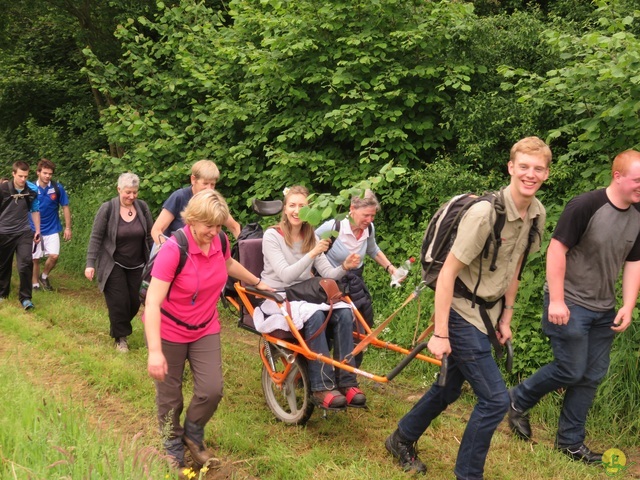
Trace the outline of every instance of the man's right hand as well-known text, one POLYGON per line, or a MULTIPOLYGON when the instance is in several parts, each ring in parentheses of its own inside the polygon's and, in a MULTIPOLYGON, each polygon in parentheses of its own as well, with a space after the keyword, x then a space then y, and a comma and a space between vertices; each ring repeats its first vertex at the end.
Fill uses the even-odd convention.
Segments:
POLYGON ((432 335, 429 341, 427 346, 430 352, 434 355, 436 359, 440 360, 445 353, 448 356, 451 352, 451 348, 450 343, 448 338, 440 338, 432 335))
POLYGON ((548 313, 547 317, 550 323, 558 325, 565 325, 569 322, 570 312, 564 301, 559 302, 550 302, 548 308, 548 313))

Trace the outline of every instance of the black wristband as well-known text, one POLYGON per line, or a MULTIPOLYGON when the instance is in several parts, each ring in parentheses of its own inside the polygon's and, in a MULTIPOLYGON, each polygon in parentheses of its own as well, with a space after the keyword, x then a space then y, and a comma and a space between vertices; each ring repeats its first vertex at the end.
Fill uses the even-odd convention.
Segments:
POLYGON ((389 270, 389 269, 392 265, 392 263, 388 264, 385 268, 385 270, 388 274, 389 270))
POLYGON ((449 339, 449 337, 447 336, 441 336, 437 334, 434 333, 433 336, 440 339, 449 339))
POLYGON ((258 286, 261 282, 263 280, 259 279, 258 282, 252 285, 249 285, 247 286, 254 287, 258 286))

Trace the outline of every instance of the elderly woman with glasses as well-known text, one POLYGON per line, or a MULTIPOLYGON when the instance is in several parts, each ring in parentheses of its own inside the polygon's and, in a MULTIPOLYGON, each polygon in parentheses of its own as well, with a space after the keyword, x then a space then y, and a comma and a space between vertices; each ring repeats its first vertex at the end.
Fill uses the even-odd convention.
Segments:
MULTIPOLYGON (((349 255, 357 254, 361 260, 358 266, 348 272, 342 279, 343 284, 350 297, 369 326, 373 326, 374 314, 371 295, 363 279, 364 265, 364 258, 368 255, 392 276, 396 269, 377 244, 375 238, 375 229, 373 224, 376 214, 380 209, 380 205, 374 193, 367 189, 360 195, 356 195, 352 197, 348 216, 342 220, 330 220, 324 223, 316 229, 315 234, 320 236, 330 231, 338 231, 338 235, 333 240, 325 255, 331 265, 335 267, 342 264, 349 255)), ((356 366, 360 366, 362 359, 362 352, 356 356, 356 366)))
POLYGON ((97 272, 98 287, 104 294, 108 310, 110 323, 110 336, 114 338, 116 349, 124 353, 128 351, 127 337, 132 333, 132 320, 136 315, 140 306, 139 291, 142 279, 143 268, 148 260, 152 244, 151 231, 153 220, 148 206, 144 201, 137 199, 140 180, 138 176, 132 173, 122 173, 118 179, 117 186, 118 195, 100 206, 95 217, 87 251, 85 277, 92 281, 97 272))

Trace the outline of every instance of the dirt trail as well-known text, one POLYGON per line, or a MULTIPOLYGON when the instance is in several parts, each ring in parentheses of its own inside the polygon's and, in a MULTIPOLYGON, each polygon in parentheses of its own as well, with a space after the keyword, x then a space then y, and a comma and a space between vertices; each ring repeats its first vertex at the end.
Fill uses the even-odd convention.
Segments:
MULTIPOLYGON (((129 445, 133 442, 141 448, 151 445, 158 445, 155 417, 147 412, 136 411, 129 403, 118 395, 96 390, 80 375, 73 372, 53 355, 31 347, 12 338, 12 342, 0 332, 0 362, 10 361, 20 365, 22 373, 30 383, 42 387, 53 396, 63 402, 71 400, 74 404, 83 405, 86 409, 91 425, 111 434, 115 433, 122 438, 123 445, 129 445)), ((220 457, 222 463, 221 468, 208 472, 205 478, 209 480, 242 479, 254 479, 244 459, 220 457)), ((257 337, 237 328, 228 311, 224 311, 224 335, 227 342, 247 352, 256 352, 257 337)), ((629 463, 634 462, 621 477, 626 478, 640 478, 640 448, 625 449, 629 463)), ((89 291, 74 292, 68 291, 64 295, 74 295, 77 301, 89 304, 95 303, 95 299, 89 291)), ((450 415, 455 415, 463 418, 469 416, 469 409, 463 405, 455 404, 448 411, 450 415)), ((407 396, 408 391, 396 391, 393 386, 384 387, 385 395, 407 396)), ((509 436, 506 423, 502 423, 499 429, 509 436)))
MULTIPOLYGON (((154 453, 156 449, 147 446, 158 444, 156 419, 151 415, 142 415, 118 395, 103 391, 98 392, 81 376, 69 371, 60 360, 51 355, 19 342, 11 341, 0 332, 0 363, 9 361, 20 366, 21 372, 31 384, 43 388, 54 398, 64 403, 70 400, 75 404, 84 406, 92 427, 112 434, 117 433, 122 439, 123 445, 135 444, 143 451, 154 453)), ((256 479, 243 468, 245 461, 217 456, 221 461, 221 467, 208 472, 204 477, 208 480, 251 480, 256 479)), ((238 328, 225 328, 225 335, 229 338, 235 338, 238 348, 255 349, 255 342, 249 342, 245 335, 238 328)))

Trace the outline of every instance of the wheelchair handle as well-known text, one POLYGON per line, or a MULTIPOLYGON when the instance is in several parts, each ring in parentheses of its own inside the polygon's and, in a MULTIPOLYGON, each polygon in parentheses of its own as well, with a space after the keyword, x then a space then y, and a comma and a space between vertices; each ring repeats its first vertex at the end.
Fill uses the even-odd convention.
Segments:
POLYGON ((280 200, 260 200, 254 198, 252 201, 252 208, 255 213, 261 216, 271 216, 280 213, 283 207, 283 202, 280 200))
POLYGON ((514 354, 513 347, 510 339, 505 342, 506 351, 507 349, 506 360, 506 370, 509 374, 510 373, 512 372, 513 362, 513 358, 514 354))
POLYGON ((400 361, 398 365, 389 372, 386 376, 387 380, 391 381, 396 376, 418 355, 421 351, 427 347, 427 342, 422 342, 415 347, 407 356, 400 361))
POLYGON ((286 300, 282 296, 277 293, 268 291, 260 290, 254 287, 248 286, 244 286, 245 290, 250 293, 272 300, 278 303, 282 303, 286 300))
POLYGON ((446 385, 446 381, 448 366, 448 358, 446 354, 442 356, 440 369, 438 374, 437 383, 438 386, 443 387, 446 385))

